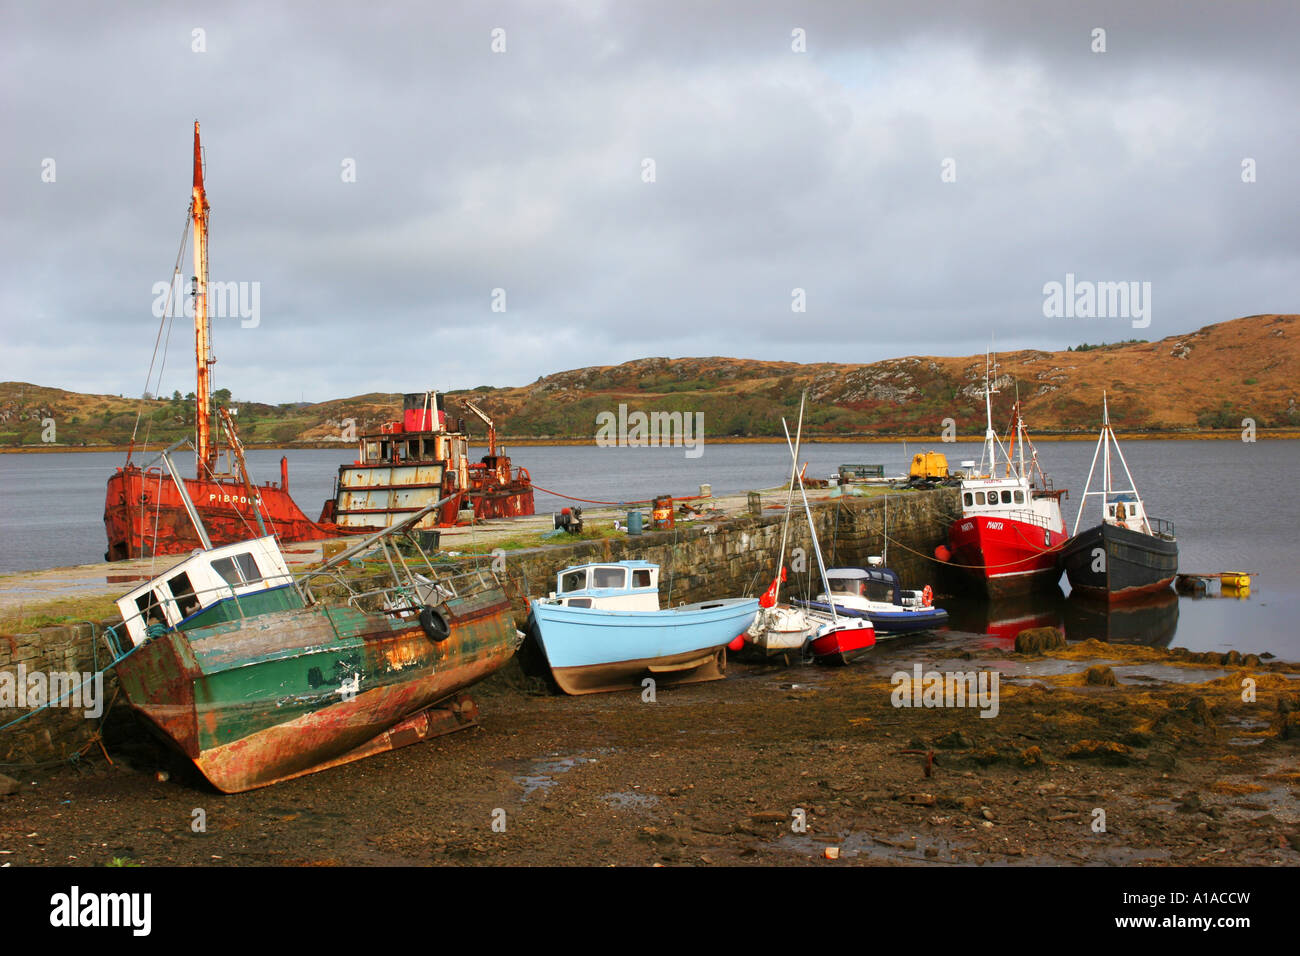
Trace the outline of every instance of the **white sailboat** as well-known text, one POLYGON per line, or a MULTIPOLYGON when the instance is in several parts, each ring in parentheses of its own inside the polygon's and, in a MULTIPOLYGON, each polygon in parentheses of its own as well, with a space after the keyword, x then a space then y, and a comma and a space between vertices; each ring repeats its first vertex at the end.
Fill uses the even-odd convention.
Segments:
POLYGON ((829 590, 826 571, 810 507, 798 467, 798 452, 806 393, 801 399, 799 419, 795 439, 791 441, 787 423, 782 422, 792 459, 791 481, 787 501, 786 519, 776 574, 773 583, 760 601, 759 616, 747 636, 754 647, 762 647, 767 654, 788 653, 796 646, 801 649, 806 645, 814 658, 822 663, 845 664, 875 644, 874 628, 868 619, 840 617, 831 605, 829 618, 800 608, 775 603, 780 584, 785 576, 784 561, 794 487, 797 482, 803 503, 823 588, 829 590))

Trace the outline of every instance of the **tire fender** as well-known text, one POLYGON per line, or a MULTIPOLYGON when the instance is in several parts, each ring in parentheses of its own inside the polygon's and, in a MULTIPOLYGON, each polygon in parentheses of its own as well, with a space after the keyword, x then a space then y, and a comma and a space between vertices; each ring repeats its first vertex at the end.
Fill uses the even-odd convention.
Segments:
POLYGON ((450 628, 445 616, 439 611, 430 605, 426 605, 421 608, 419 618, 420 624, 426 635, 435 643, 440 643, 446 640, 450 635, 450 628))

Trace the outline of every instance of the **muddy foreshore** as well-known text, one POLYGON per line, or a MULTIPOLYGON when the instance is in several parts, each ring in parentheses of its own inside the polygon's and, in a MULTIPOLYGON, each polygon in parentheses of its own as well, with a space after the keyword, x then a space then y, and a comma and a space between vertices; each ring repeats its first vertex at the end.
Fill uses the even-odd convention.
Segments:
POLYGON ((148 740, 120 702, 105 730, 112 766, 97 752, 80 767, 8 773, 20 782, 18 793, 0 797, 0 865, 566 865, 1149 864, 1300 865, 1300 665, 1192 659, 1184 652, 1088 642, 1040 655, 1020 654, 987 638, 946 632, 941 636, 881 643, 872 657, 845 669, 729 663, 727 681, 659 689, 653 703, 632 692, 573 698, 554 695, 514 664, 475 690, 483 720, 477 728, 250 793, 220 796, 183 762, 148 740), (891 676, 920 665, 925 672, 988 671, 1000 675, 997 715, 984 719, 977 708, 894 707, 891 676))

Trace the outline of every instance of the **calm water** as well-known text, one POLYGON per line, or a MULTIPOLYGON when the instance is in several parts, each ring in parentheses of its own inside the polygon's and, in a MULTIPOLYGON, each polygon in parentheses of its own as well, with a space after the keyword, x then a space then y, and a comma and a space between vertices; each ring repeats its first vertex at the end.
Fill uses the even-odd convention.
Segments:
MULTIPOLYGON (((1181 570, 1208 572, 1242 570, 1259 572, 1246 600, 1179 598, 1173 612, 1157 608, 1146 618, 1111 619, 1111 631, 1158 629, 1175 621, 1177 632, 1171 643, 1199 650, 1269 651, 1292 660, 1300 659, 1300 581, 1295 538, 1300 529, 1300 499, 1289 490, 1289 479, 1300 459, 1300 442, 1130 441, 1121 446, 1151 514, 1174 521, 1179 535, 1181 570)), ((687 458, 681 448, 520 447, 513 456, 541 488, 606 502, 645 499, 659 494, 692 495, 706 482, 719 494, 774 487, 788 478, 789 463, 783 446, 706 444, 699 458, 687 458)), ((0 572, 89 563, 102 559, 105 543, 102 515, 105 480, 124 458, 121 453, 71 453, 40 455, 0 455, 0 572)), ((338 465, 354 457, 350 449, 288 451, 291 492, 305 513, 314 518, 332 491, 338 465)), ((887 474, 902 473, 920 444, 814 444, 803 447, 809 476, 829 476, 842 463, 882 463, 887 474)), ((1072 490, 1065 504, 1067 530, 1071 529, 1095 446, 1093 442, 1041 442, 1040 459, 1057 486, 1072 490)), ((1060 614, 1082 634, 1081 609, 1062 600, 1051 608, 958 608, 957 622, 980 623, 984 614, 992 625, 1021 613, 1060 614)), ((280 451, 250 451, 250 469, 259 480, 278 479, 280 451)), ((964 459, 980 457, 978 444, 938 445, 954 468, 964 459)), ((555 510, 568 502, 540 491, 535 495, 538 512, 555 510)))

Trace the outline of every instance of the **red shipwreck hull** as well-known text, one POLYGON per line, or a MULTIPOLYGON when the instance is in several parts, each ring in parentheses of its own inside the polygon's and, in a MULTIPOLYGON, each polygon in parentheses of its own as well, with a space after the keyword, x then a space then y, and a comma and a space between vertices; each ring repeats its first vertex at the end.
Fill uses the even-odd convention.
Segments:
MULTIPOLYGON (((184 554, 203 546, 171 478, 158 469, 143 471, 138 466, 126 465, 108 479, 104 517, 108 544, 105 559, 111 561, 154 555, 184 554)), ((214 546, 243 541, 258 534, 257 516, 245 486, 237 480, 184 479, 185 486, 214 546)), ((297 507, 283 484, 269 483, 254 487, 267 533, 276 534, 283 543, 310 541, 342 536, 345 532, 331 524, 310 521, 297 507)))
POLYGON ((1058 562, 1061 550, 1068 538, 1064 531, 1055 531, 1040 525, 998 517, 973 516, 954 521, 949 530, 950 561, 963 576, 990 598, 1020 595, 1043 589, 1049 589, 1058 583, 1061 571, 1058 562))

